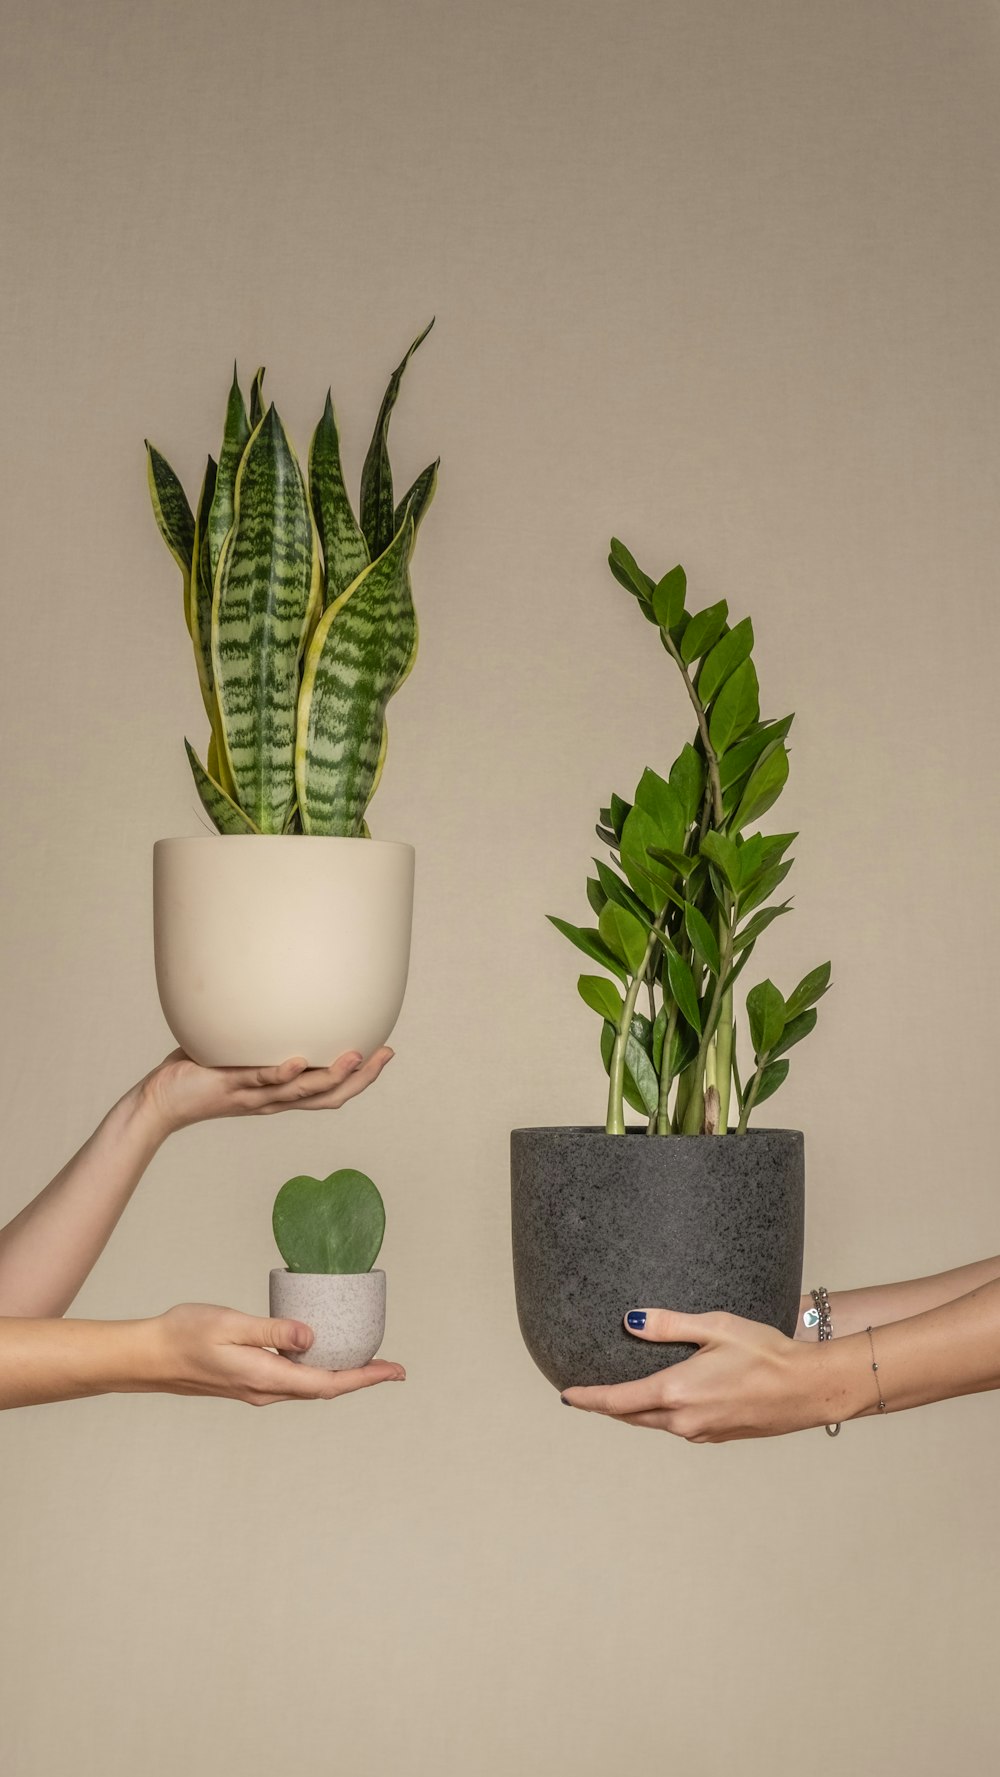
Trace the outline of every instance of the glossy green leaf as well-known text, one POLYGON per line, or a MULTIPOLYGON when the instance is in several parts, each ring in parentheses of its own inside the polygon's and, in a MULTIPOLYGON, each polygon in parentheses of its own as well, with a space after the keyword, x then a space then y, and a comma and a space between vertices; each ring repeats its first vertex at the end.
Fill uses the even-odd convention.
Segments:
POLYGON ((604 896, 605 900, 614 902, 636 916, 647 930, 658 909, 650 910, 630 886, 627 882, 623 881, 612 868, 599 860, 594 860, 598 876, 598 885, 604 896))
POLYGON ((768 1063, 762 1072, 760 1084, 755 1099, 755 1108, 775 1093, 787 1078, 790 1064, 787 1060, 778 1060, 768 1063))
POLYGON ((711 927, 699 909, 689 902, 685 907, 684 922, 688 937, 696 954, 715 976, 719 976, 721 964, 718 941, 711 927))
POLYGON ((410 589, 408 568, 413 538, 412 517, 408 517, 390 545, 326 611, 309 644, 302 678, 295 759, 298 800, 305 834, 356 835, 377 782, 385 752, 387 704, 410 672, 417 651, 417 627, 410 589))
POLYGON ((635 793, 635 808, 643 811, 652 822, 656 830, 658 846, 678 852, 682 851, 687 823, 684 808, 678 793, 671 784, 648 767, 643 773, 635 793))
POLYGON ((391 376, 384 396, 362 472, 360 512, 361 527, 373 562, 387 550, 399 530, 394 524, 395 512, 392 477, 388 451, 388 432, 391 415, 397 399, 402 378, 410 359, 426 338, 434 324, 433 319, 416 338, 391 376))
POLYGON ((759 713, 759 690, 756 671, 752 659, 745 659, 726 680, 715 699, 709 720, 709 736, 712 748, 718 757, 757 720, 759 713))
POLYGON ((669 1017, 669 1008, 665 1002, 660 1008, 652 1025, 651 1042, 651 1056, 654 1068, 659 1075, 662 1065, 663 1049, 669 1017))
POLYGON ((770 1052, 772 1059, 784 1054, 792 1047, 811 1033, 817 1022, 818 1014, 814 1007, 797 1014, 786 1021, 780 1040, 775 1044, 770 1052))
POLYGON ((688 854, 659 847, 649 847, 649 857, 685 880, 691 876, 699 867, 699 859, 688 854))
POLYGON ((671 631, 676 627, 683 613, 686 594, 686 572, 679 564, 665 574, 656 584, 651 595, 651 603, 656 621, 661 629, 671 631))
POLYGON ((789 859, 781 863, 768 868, 756 877, 751 887, 745 890, 741 888, 739 895, 739 906, 741 918, 770 898, 787 876, 795 860, 789 859))
POLYGON ((719 764, 720 783, 724 791, 739 783, 765 751, 787 736, 793 721, 793 715, 779 721, 762 724, 753 729, 729 750, 719 764))
POLYGON ((599 915, 607 900, 607 897, 599 882, 593 878, 588 878, 586 888, 588 901, 595 914, 599 915))
POLYGON ((328 392, 323 412, 312 439, 309 456, 309 483, 312 506, 322 546, 325 572, 325 603, 328 607, 363 573, 370 560, 367 544, 354 513, 343 474, 338 428, 331 393, 328 392))
POLYGON ((610 546, 609 565, 619 582, 641 600, 650 605, 654 586, 652 579, 640 569, 631 553, 619 539, 612 537, 610 546))
POLYGON ((698 819, 705 791, 705 769, 704 760, 690 743, 686 744, 670 769, 669 782, 679 799, 686 824, 690 826, 698 819))
POLYGON ((700 1035, 702 1029, 701 1012, 692 972, 687 962, 674 950, 669 950, 667 956, 668 978, 671 992, 681 1014, 692 1028, 700 1035))
MULTIPOLYGON (((629 1065, 630 1058, 642 1072, 642 1062, 637 1060, 637 1055, 645 1056, 648 1066, 648 1021, 636 1015, 632 1021, 629 1038, 626 1045, 626 1062, 624 1082, 624 1098, 631 1108, 640 1113, 648 1115, 645 1101, 637 1086, 629 1065)), ((617 1032, 614 1024, 606 1021, 603 1027, 600 1048, 605 1071, 610 1073, 610 1065, 617 1032)))
POLYGON ((755 1054, 758 1058, 768 1053, 780 1041, 786 1018, 786 1007, 782 996, 773 981, 765 980, 750 990, 747 996, 746 1005, 751 1037, 755 1054))
POLYGON ((647 943, 647 930, 632 913, 614 902, 608 901, 599 918, 598 927, 602 940, 619 959, 625 962, 631 974, 638 973, 644 960, 647 943))
POLYGON ((282 834, 295 792, 296 721, 301 653, 320 595, 320 572, 303 476, 273 405, 248 444, 237 474, 234 519, 220 558, 212 623, 212 662, 226 757, 240 805, 262 833, 282 834))
POLYGON ((321 1180, 304 1175, 288 1180, 277 1195, 273 1212, 273 1229, 276 1243, 289 1271, 314 1275, 367 1273, 375 1263, 384 1238, 385 1212, 381 1196, 370 1177, 346 1167, 321 1180))
POLYGON ((610 799, 610 824, 620 841, 624 825, 633 805, 617 795, 613 793, 610 799))
POLYGON ((722 600, 693 615, 685 632, 681 648, 681 655, 686 665, 690 665, 713 648, 724 632, 728 618, 728 601, 722 600))
POLYGON ((254 825, 204 768, 189 742, 185 740, 185 748, 196 787, 205 810, 220 833, 231 835, 248 835, 258 831, 254 825))
MULTIPOLYGON (((222 444, 208 524, 209 574, 208 578, 210 594, 214 591, 219 561, 224 543, 233 523, 236 477, 251 431, 234 364, 233 378, 228 397, 222 444)), ((209 609, 208 631, 210 637, 211 613, 209 609)))
POLYGON ((628 978, 624 966, 604 942, 598 930, 591 928, 580 928, 555 916, 546 916, 557 930, 593 961, 597 962, 625 983, 628 978))
POLYGON ((765 753, 750 775, 735 815, 730 824, 730 829, 735 832, 758 820, 775 802, 783 789, 789 774, 788 752, 780 741, 772 751, 765 753))
POLYGON ((697 688, 702 704, 706 707, 711 703, 732 673, 750 657, 754 640, 751 619, 745 618, 724 635, 704 659, 697 681, 697 688))
POLYGON ((620 1021, 623 1009, 623 1000, 610 981, 605 977, 582 974, 577 981, 578 991, 585 1004, 605 1018, 616 1024, 620 1021))
POLYGON ((770 924, 776 918, 789 911, 792 903, 786 902, 763 909, 748 921, 735 936, 733 946, 734 954, 739 954, 748 944, 752 944, 770 924))
POLYGON ((711 828, 704 836, 701 843, 700 854, 714 864, 720 872, 731 890, 737 891, 740 884, 740 869, 739 852, 735 842, 711 828))
POLYGON ((795 1017, 818 1001, 828 990, 831 978, 831 964, 827 962, 811 971, 800 981, 787 1001, 788 1017, 795 1017))

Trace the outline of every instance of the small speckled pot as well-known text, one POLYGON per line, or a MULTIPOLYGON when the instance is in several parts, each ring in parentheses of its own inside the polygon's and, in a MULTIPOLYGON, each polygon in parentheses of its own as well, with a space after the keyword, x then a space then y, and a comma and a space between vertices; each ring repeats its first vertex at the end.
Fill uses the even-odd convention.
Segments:
POLYGON ((295 1355, 294 1360, 315 1367, 339 1370, 365 1365, 375 1356, 383 1340, 385 1327, 386 1275, 383 1270, 346 1274, 304 1274, 277 1268, 270 1271, 270 1316, 300 1320, 310 1326, 315 1336, 313 1346, 305 1353, 295 1355))
POLYGON ((628 1335, 622 1321, 629 1308, 667 1307, 687 1312, 726 1311, 794 1332, 801 1288, 804 1214, 804 1142, 800 1131, 760 1129, 742 1135, 649 1137, 641 1130, 622 1137, 587 1128, 516 1129, 511 1136, 512 1224, 515 1288, 521 1333, 534 1362, 556 1387, 613 1383, 640 1378, 692 1354, 689 1344, 651 1344, 628 1335))

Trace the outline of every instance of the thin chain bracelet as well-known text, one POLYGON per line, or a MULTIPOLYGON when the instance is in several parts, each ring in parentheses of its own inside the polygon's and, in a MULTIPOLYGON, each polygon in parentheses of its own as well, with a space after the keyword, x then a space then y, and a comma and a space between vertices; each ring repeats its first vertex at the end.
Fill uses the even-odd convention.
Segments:
MULTIPOLYGON (((817 1336, 820 1343, 832 1340, 832 1318, 828 1291, 824 1285, 810 1291, 814 1307, 803 1314, 803 1322, 808 1328, 817 1327, 817 1336)), ((841 1429, 840 1422, 826 1424, 824 1429, 829 1437, 836 1437, 841 1429)))
POLYGON ((881 1383, 878 1377, 879 1366, 875 1356, 872 1325, 869 1325, 866 1329, 870 1344, 872 1357, 871 1368, 876 1378, 876 1385, 878 1393, 877 1410, 883 1414, 887 1411, 886 1402, 882 1395, 881 1383))

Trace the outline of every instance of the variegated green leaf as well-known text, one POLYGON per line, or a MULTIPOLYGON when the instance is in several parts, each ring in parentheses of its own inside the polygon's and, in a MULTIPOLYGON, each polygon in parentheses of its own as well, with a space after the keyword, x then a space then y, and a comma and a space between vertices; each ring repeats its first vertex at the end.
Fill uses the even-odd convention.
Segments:
POLYGON ((413 536, 413 519, 409 512, 389 547, 326 612, 310 644, 306 658, 300 702, 296 756, 296 783, 304 833, 350 836, 358 833, 385 754, 385 707, 410 670, 416 654, 417 630, 407 571, 413 536))
POLYGON ((309 480, 311 499, 323 550, 326 584, 326 605, 331 605, 364 570, 370 559, 367 544, 355 517, 343 477, 338 431, 331 395, 328 391, 323 414, 314 434, 309 453, 309 480))
POLYGON ((214 589, 219 560, 225 539, 232 525, 236 476, 250 433, 247 415, 234 364, 233 379, 228 398, 223 439, 220 454, 215 488, 208 525, 209 551, 209 590, 214 589))
POLYGON ((203 699, 210 722, 214 723, 215 713, 211 661, 211 632, 212 586, 210 567, 209 525, 217 474, 217 466, 213 458, 209 456, 203 481, 196 515, 192 561, 189 624, 203 699))
POLYGON ((373 561, 387 550, 399 528, 395 521, 392 478, 387 443, 389 420, 399 392, 401 380, 409 360, 426 337, 434 324, 433 319, 414 341, 390 378, 363 468, 361 482, 361 526, 373 561))
POLYGON ((162 454, 146 440, 148 481, 154 514, 159 530, 182 572, 183 580, 185 617, 190 630, 190 590, 195 521, 180 481, 162 454))
POLYGON ((219 832, 231 835, 253 834, 258 831, 247 817, 225 793, 204 768, 189 742, 185 739, 185 747, 194 780, 204 807, 219 832))
POLYGON ((212 623, 212 655, 223 742, 239 804, 262 833, 282 833, 295 791, 296 709, 301 655, 320 593, 320 570, 303 476, 273 404, 248 443, 237 475, 234 521, 220 557, 212 623))
POLYGON ((265 373, 265 367, 259 367, 255 375, 251 390, 249 419, 250 429, 254 430, 260 423, 264 414, 264 409, 262 395, 262 386, 265 373))
POLYGON ((415 534, 419 527, 422 519, 435 494, 440 459, 437 459, 421 472, 395 510, 394 519, 394 532, 398 531, 409 505, 412 510, 415 534))

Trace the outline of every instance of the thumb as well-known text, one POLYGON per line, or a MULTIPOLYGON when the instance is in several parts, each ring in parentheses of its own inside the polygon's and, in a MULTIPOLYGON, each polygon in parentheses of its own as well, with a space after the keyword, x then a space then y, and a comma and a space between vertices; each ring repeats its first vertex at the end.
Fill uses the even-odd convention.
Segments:
POLYGON ((312 1329, 300 1320, 261 1318, 246 1315, 240 1317, 240 1323, 234 1329, 234 1343, 261 1348, 272 1348, 278 1351, 307 1351, 315 1341, 312 1329))
POLYGON ((624 1317, 625 1328, 632 1336, 646 1341, 664 1343, 686 1343, 704 1346, 709 1340, 709 1316, 688 1314, 666 1309, 630 1309, 624 1317))

